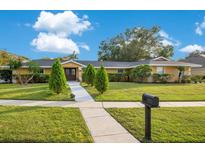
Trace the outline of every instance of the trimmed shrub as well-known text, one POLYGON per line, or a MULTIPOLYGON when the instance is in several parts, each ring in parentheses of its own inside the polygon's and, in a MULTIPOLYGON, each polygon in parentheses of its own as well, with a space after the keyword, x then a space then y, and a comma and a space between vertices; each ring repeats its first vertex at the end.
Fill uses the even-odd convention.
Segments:
POLYGON ((191 76, 187 75, 184 75, 182 78, 181 83, 191 83, 191 76))
POLYGON ((75 95, 72 93, 71 92, 70 97, 73 99, 75 99, 75 95))
POLYGON ((107 73, 103 66, 101 66, 100 69, 97 70, 95 81, 95 88, 102 94, 108 89, 109 81, 107 73))
POLYGON ((196 75, 191 77, 191 81, 195 83, 199 83, 203 82, 203 76, 201 75, 196 75))
MULTIPOLYGON (((37 73, 39 74, 35 74, 33 77, 28 83, 48 83, 49 81, 49 75, 41 73, 37 73)), ((31 77, 31 74, 26 74, 28 75, 21 75, 21 79, 24 84, 27 80, 27 79, 31 77)), ((16 75, 14 75, 14 78, 16 78, 17 83, 21 83, 20 82, 16 75)))
POLYGON ((114 74, 109 73, 108 75, 109 77, 109 81, 112 82, 125 82, 129 81, 129 79, 127 75, 123 73, 124 74, 118 74, 120 73, 114 74))
POLYGON ((165 83, 166 83, 170 80, 171 76, 170 74, 161 74, 160 78, 160 82, 165 83))
POLYGON ((48 83, 49 79, 49 75, 41 73, 37 73, 39 74, 35 74, 31 82, 34 83, 48 83))
POLYGON ((134 80, 138 82, 146 82, 148 78, 149 77, 151 76, 151 72, 152 70, 149 65, 142 65, 138 66, 132 70, 132 71, 131 75, 134 80))
POLYGON ((88 64, 86 68, 84 74, 85 72, 84 77, 86 83, 91 85, 92 87, 94 85, 95 75, 96 75, 96 71, 92 64, 88 64))
POLYGON ((171 75, 169 74, 162 74, 154 73, 152 76, 153 82, 158 82, 165 83, 169 81, 171 77, 171 75))
POLYGON ((156 73, 154 73, 153 75, 152 73, 152 78, 153 82, 159 82, 160 80, 160 74, 156 73))
POLYGON ((50 90, 54 91, 53 92, 58 94, 64 92, 66 89, 67 91, 67 83, 63 68, 61 64, 59 59, 57 59, 52 66, 52 69, 49 80, 49 86, 50 90))

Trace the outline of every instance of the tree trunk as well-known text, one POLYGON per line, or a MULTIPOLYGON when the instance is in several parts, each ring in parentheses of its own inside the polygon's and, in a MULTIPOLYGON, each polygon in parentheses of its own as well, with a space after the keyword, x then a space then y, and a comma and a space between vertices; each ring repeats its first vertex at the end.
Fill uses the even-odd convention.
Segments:
POLYGON ((33 80, 34 74, 24 83, 27 84, 29 83, 30 80, 31 82, 32 78, 33 80))
POLYGON ((17 76, 21 85, 23 85, 23 80, 22 82, 21 76, 18 72, 17 75, 17 76))

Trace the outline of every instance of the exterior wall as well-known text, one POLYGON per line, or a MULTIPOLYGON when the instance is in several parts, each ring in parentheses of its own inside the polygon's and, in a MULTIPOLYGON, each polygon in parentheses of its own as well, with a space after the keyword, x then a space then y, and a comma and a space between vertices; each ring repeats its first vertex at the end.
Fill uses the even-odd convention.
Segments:
POLYGON ((118 73, 118 69, 113 68, 111 69, 108 68, 106 69, 107 73, 112 73, 113 74, 118 73))
MULTIPOLYGON (((174 82, 178 80, 178 76, 179 72, 176 66, 167 66, 163 67, 164 69, 164 73, 167 74, 171 74, 172 75, 171 78, 169 82, 174 82)), ((184 75, 191 75, 192 74, 191 71, 191 67, 185 67, 185 70, 184 75)), ((158 67, 154 66, 152 68, 152 74, 154 73, 158 73, 156 72, 157 68, 158 67)))

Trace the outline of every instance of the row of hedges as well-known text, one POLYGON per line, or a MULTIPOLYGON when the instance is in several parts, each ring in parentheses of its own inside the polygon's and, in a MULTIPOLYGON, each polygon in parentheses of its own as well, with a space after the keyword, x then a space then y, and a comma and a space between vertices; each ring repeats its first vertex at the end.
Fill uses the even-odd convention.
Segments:
MULTIPOLYGON (((29 83, 48 83, 49 79, 49 75, 48 75, 41 73, 37 73, 39 74, 35 74, 33 78, 29 83)), ((22 80, 23 82, 27 80, 30 76, 31 75, 21 75, 22 80)), ((16 77, 17 83, 19 83, 18 79, 16 77)))
POLYGON ((111 82, 128 82, 129 80, 129 76, 125 74, 108 74, 109 80, 111 82))
POLYGON ((154 73, 152 76, 153 83, 154 82, 165 83, 169 81, 172 77, 172 75, 170 74, 160 74, 154 73))
POLYGON ((185 75, 184 77, 183 75, 181 82, 184 83, 200 83, 205 82, 205 76, 201 75, 195 75, 189 76, 185 75))
MULTIPOLYGON (((109 76, 109 81, 112 82, 126 82, 133 81, 131 82, 136 81, 131 77, 130 77, 126 74, 108 74, 109 76)), ((184 75, 182 78, 181 82, 184 83, 200 83, 205 82, 205 76, 199 75, 190 76, 184 75)), ((172 77, 172 75, 170 74, 160 74, 154 73, 156 74, 152 74, 152 82, 157 83, 165 83, 169 82, 172 77)), ((177 80, 176 82, 178 82, 177 80)))
MULTIPOLYGON (((125 82, 134 81, 138 81, 137 79, 133 79, 133 77, 131 77, 126 74, 108 74, 109 76, 109 81, 112 82, 125 82)), ((153 80, 153 82, 159 82, 164 83, 168 82, 171 78, 172 76, 169 74, 154 74, 151 76, 153 80)))

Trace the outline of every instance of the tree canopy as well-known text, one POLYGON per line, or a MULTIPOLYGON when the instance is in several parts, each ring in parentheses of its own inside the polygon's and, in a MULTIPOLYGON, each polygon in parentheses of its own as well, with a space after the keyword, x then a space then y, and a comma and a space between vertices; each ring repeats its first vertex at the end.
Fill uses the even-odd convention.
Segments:
POLYGON ((98 54, 98 59, 101 60, 124 61, 137 61, 143 59, 153 58, 161 56, 168 58, 172 56, 173 56, 173 46, 169 45, 165 45, 162 43, 163 37, 159 35, 160 28, 157 26, 155 26, 150 29, 148 29, 141 27, 136 27, 131 29, 127 29, 125 32, 118 35, 110 39, 102 41, 100 44, 98 54))
POLYGON ((138 66, 132 70, 132 76, 135 81, 139 82, 143 82, 147 81, 147 78, 151 76, 151 72, 152 70, 149 65, 140 65, 138 66))
POLYGON ((197 56, 203 54, 205 54, 205 51, 202 51, 196 50, 190 53, 189 54, 186 58, 192 57, 193 56, 197 56))

